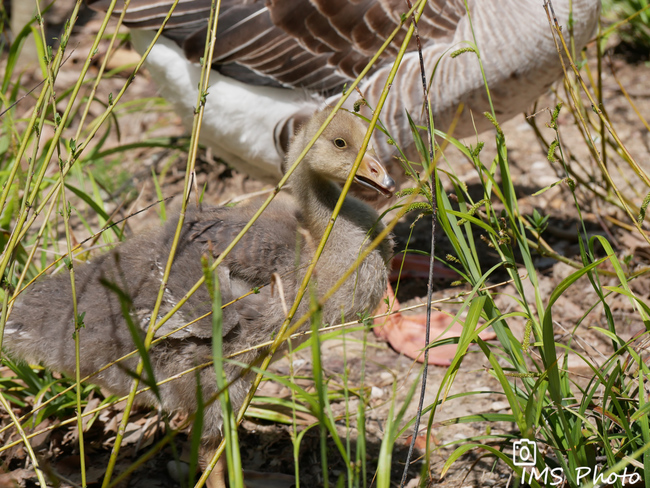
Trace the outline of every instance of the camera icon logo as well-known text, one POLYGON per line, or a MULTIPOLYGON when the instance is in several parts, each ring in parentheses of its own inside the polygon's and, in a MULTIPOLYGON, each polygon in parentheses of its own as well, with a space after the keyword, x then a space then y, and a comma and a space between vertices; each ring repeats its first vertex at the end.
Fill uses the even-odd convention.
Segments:
POLYGON ((536 466, 537 448, 536 442, 526 439, 521 439, 513 442, 513 452, 512 457, 514 466, 536 466))

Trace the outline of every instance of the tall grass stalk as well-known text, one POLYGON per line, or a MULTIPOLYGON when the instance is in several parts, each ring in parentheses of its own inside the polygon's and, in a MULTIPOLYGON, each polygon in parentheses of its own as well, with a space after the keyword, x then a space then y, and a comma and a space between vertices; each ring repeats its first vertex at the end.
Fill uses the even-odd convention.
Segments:
MULTIPOLYGON (((223 319, 219 280, 216 270, 211 273, 206 260, 204 264, 207 285, 212 297, 213 347, 213 361, 218 389, 224 392, 220 397, 223 425, 224 438, 227 448, 227 457, 229 485, 234 488, 243 488, 244 484, 237 431, 238 426, 227 388, 227 379, 224 369, 223 338, 223 319)), ((200 428, 198 433, 200 437, 200 428)))
POLYGON ((83 322, 83 314, 79 314, 75 281, 75 277, 72 253, 71 230, 69 220, 71 207, 66 197, 63 172, 58 173, 61 179, 61 197, 63 208, 63 215, 65 228, 67 252, 69 256, 66 263, 70 274, 74 327, 75 369, 77 413, 77 422, 80 458, 81 482, 83 488, 87 486, 86 477, 85 450, 83 430, 81 394, 82 389, 81 378, 80 351, 80 340, 79 336, 82 330, 85 326, 83 322))

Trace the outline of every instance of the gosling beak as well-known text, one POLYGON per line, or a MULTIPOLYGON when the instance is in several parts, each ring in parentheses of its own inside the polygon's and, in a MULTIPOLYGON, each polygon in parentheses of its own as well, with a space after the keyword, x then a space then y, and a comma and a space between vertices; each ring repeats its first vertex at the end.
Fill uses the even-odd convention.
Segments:
POLYGON ((391 197, 396 187, 395 181, 391 178, 386 169, 379 161, 373 152, 367 151, 361 162, 355 177, 355 181, 365 187, 373 189, 387 197, 391 197))

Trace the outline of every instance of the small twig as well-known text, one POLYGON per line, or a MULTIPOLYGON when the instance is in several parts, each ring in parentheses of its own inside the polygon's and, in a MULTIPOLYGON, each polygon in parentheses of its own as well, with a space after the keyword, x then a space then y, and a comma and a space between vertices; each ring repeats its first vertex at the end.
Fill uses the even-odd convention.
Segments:
POLYGON ((92 235, 80 242, 77 247, 81 246, 87 242, 95 238, 106 231, 116 226, 141 213, 145 212, 151 208, 162 203, 173 199, 175 197, 173 196, 166 197, 161 200, 158 200, 145 207, 131 213, 120 219, 116 221, 106 225, 101 229, 92 235))
MULTIPOLYGON (((427 128, 429 147, 429 161, 430 167, 427 175, 430 183, 432 212, 431 247, 427 293, 426 324, 423 373, 420 394, 415 422, 413 426, 413 433, 406 460, 399 488, 404 488, 416 441, 424 404, 428 371, 428 362, 430 335, 432 292, 435 246, 435 236, 437 212, 435 178, 434 173, 433 142, 431 122, 427 92, 427 83, 421 43, 415 12, 412 13, 412 20, 419 57, 423 91, 423 99, 427 128)), ((412 9, 411 0, 406 0, 408 8, 412 9)))
MULTIPOLYGON (((16 106, 24 99, 28 96, 48 80, 45 78, 42 80, 26 93, 9 106, 4 111, 0 112, 0 118, 4 116, 7 112, 16 106)), ((65 64, 75 51, 74 48, 61 64, 63 67, 65 64)))
POLYGON ((9 111, 16 106, 24 99, 28 96, 44 83, 45 83, 46 79, 43 79, 31 89, 21 97, 19 98, 6 109, 4 111, 0 112, 0 118, 2 117, 9 111))

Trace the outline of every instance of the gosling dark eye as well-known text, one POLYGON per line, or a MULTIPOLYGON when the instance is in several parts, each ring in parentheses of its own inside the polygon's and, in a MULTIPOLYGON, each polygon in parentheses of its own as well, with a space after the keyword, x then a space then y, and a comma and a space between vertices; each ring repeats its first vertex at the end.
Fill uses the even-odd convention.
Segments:
POLYGON ((336 147, 341 148, 341 149, 346 147, 347 145, 346 141, 344 139, 340 138, 337 138, 333 141, 336 147))

